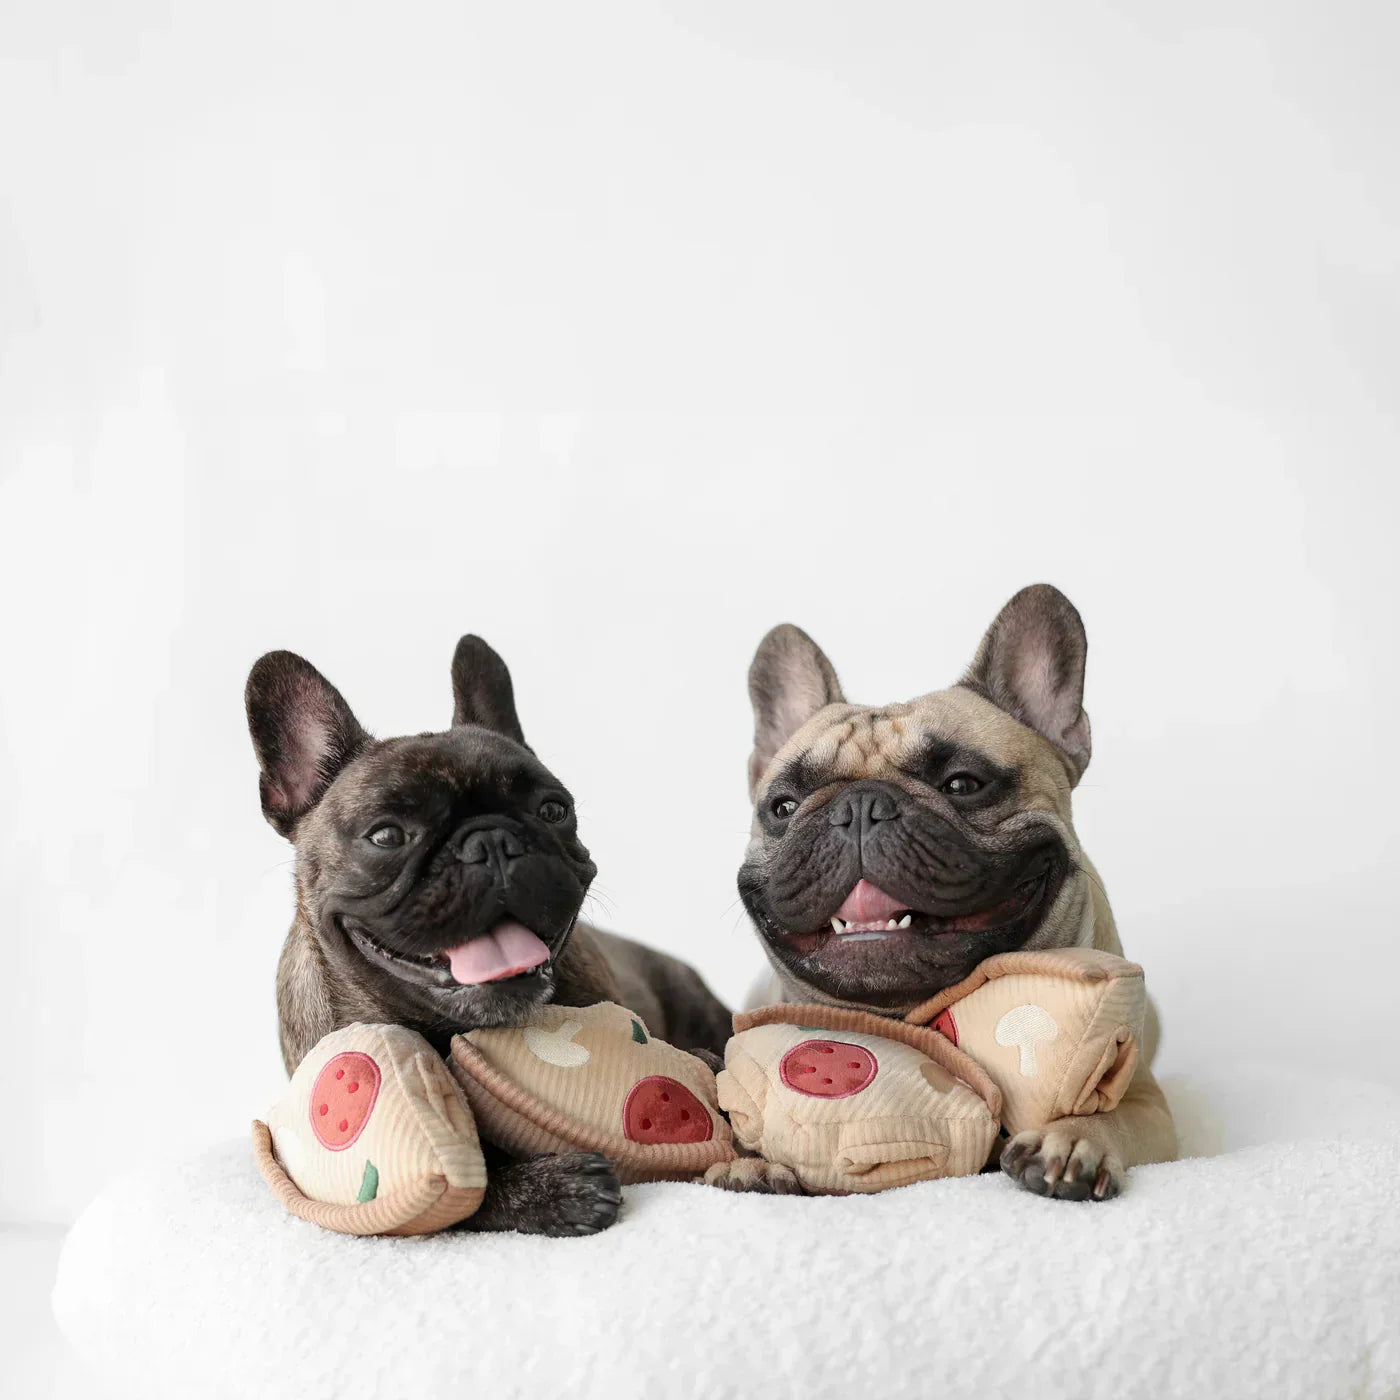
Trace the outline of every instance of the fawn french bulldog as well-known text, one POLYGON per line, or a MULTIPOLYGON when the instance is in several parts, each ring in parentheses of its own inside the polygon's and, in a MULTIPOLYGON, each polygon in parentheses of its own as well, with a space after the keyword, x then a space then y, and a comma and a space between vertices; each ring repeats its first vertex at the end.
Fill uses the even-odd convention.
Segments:
MULTIPOLYGON (((822 1003, 897 1016, 967 976, 984 958, 1015 949, 1090 947, 1122 955, 1120 940, 1103 887, 1074 833, 1070 797, 1090 759, 1090 726, 1082 702, 1087 643, 1081 618, 1065 596, 1051 586, 1024 588, 1001 609, 960 683, 906 702, 872 706, 847 703, 830 661, 808 635, 790 624, 774 628, 759 646, 748 677, 756 727, 748 774, 755 815, 738 887, 774 972, 767 1000, 822 1003)), ((1058 1120, 1013 1136, 1000 1155, 1001 1166, 1020 1186, 1055 1198, 1102 1200, 1119 1193, 1130 1165, 1172 1159, 1178 1150, 1170 1112, 1150 1069, 1159 1031, 1150 1006, 1141 1057, 1122 1104, 1112 1112, 1058 1120)))

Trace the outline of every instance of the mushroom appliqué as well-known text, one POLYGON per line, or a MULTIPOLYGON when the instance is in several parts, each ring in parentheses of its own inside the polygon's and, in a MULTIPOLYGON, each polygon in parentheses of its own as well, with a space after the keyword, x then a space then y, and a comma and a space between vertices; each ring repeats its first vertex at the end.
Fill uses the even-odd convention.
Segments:
POLYGON ((1019 1071, 1023 1077, 1034 1077, 1037 1073, 1036 1046, 1052 1044, 1059 1034, 1058 1023, 1045 1008, 1034 1004, 1023 1004, 1009 1010, 998 1022, 995 1028, 995 1039, 998 1045, 1018 1048, 1020 1053, 1019 1071))
POLYGON ((574 1038, 583 1027, 579 1020, 567 1020, 555 1029, 537 1026, 526 1026, 521 1033, 525 1046, 538 1059, 557 1068, 574 1068, 586 1065, 591 1061, 590 1051, 584 1046, 575 1042, 574 1038))

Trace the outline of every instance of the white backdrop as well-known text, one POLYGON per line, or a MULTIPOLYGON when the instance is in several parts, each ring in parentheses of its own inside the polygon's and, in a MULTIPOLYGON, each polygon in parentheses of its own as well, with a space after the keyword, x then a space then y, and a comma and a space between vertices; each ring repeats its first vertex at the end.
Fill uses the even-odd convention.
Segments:
POLYGON ((241 1131, 280 1084, 271 983, 291 904, 289 850, 261 820, 240 698, 248 665, 271 646, 302 650, 379 734, 444 725, 456 636, 479 630, 511 663, 527 735, 575 792, 600 872, 594 919, 688 955, 733 1000, 758 966, 732 887, 745 836, 746 663, 768 625, 798 620, 828 649, 853 697, 900 698, 952 681, 1000 603, 1024 582, 1058 582, 1086 617, 1095 755, 1078 798, 1078 825, 1165 1012, 1167 1069, 1218 1056, 1312 1053, 1337 1071, 1396 1077, 1395 753, 1400 179, 1395 158, 1397 10, 1378 5, 758 5, 163 4, 59 0, 0 16, 0 783, 8 1045, 0 1216, 64 1220, 117 1168, 241 1131))

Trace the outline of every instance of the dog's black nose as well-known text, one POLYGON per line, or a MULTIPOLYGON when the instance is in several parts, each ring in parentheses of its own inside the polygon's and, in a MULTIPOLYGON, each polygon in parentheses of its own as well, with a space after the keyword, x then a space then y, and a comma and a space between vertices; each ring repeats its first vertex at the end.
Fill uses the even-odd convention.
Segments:
POLYGON ((508 862, 525 854, 524 844, 516 834, 503 828, 493 827, 470 831, 462 840, 457 851, 459 859, 468 864, 494 863, 499 869, 504 869, 508 862))
POLYGON ((863 830, 874 823, 896 819, 899 815, 898 805, 890 793, 882 788, 853 785, 832 802, 828 809, 828 821, 834 826, 846 827, 854 824, 863 830))

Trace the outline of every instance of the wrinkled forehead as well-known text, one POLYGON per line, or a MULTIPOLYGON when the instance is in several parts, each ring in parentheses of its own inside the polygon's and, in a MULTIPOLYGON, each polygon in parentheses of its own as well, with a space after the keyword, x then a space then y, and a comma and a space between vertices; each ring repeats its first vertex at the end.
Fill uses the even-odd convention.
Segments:
POLYGON ((346 768, 327 794, 327 804, 333 812, 359 811, 367 802, 407 813, 420 806, 465 798, 500 801, 542 785, 560 786, 546 768, 528 750, 495 732, 474 726, 462 726, 446 732, 403 737, 385 741, 346 768))
POLYGON ((936 746, 979 754, 1001 768, 1018 770, 1025 784, 1044 789, 1047 797, 1068 799, 1069 786, 1062 762, 1049 742, 990 702, 963 687, 953 687, 901 703, 875 707, 828 705, 798 730, 773 759, 758 789, 763 793, 775 776, 799 762, 811 783, 855 781, 863 779, 892 779, 919 769, 936 746))

